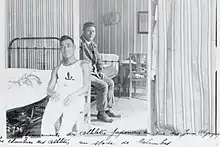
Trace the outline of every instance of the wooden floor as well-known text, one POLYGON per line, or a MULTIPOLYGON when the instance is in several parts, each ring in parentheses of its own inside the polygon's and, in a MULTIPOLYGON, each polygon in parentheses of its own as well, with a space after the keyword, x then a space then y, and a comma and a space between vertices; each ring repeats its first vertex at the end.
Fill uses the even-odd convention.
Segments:
MULTIPOLYGON (((105 123, 98 120, 97 121, 96 115, 97 113, 96 108, 96 104, 92 105, 92 113, 91 126, 89 127, 93 128, 108 129, 106 130, 111 131, 117 128, 120 130, 132 131, 141 130, 145 130, 147 125, 147 102, 148 101, 135 98, 128 99, 129 98, 125 97, 118 99, 117 97, 116 100, 116 104, 114 108, 114 109, 122 115, 122 118, 118 119, 114 119, 114 122, 112 123, 105 123)), ((41 120, 38 120, 40 121, 30 128, 26 133, 30 133, 35 135, 39 135, 40 134, 41 120)))
POLYGON ((126 130, 141 130, 146 129, 147 118, 147 102, 146 100, 142 100, 135 98, 127 99, 129 98, 119 98, 121 99, 117 99, 116 104, 114 108, 118 112, 122 115, 122 118, 118 119, 119 118, 114 119, 114 122, 112 123, 108 123, 100 122, 96 117, 97 112, 96 110, 96 106, 93 106, 92 109, 92 121, 91 123, 93 127, 97 127, 109 130, 110 131, 116 129, 114 128, 118 128, 121 130, 125 129, 126 130))

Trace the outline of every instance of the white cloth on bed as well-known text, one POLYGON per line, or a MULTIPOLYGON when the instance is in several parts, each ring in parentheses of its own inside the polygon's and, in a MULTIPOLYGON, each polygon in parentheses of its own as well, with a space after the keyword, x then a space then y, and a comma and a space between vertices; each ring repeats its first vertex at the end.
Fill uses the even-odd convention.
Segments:
POLYGON ((38 70, 34 69, 14 68, 8 68, 6 71, 7 74, 8 88, 5 94, 4 95, 6 102, 6 110, 12 109, 29 105, 41 100, 46 97, 46 91, 48 83, 50 78, 51 72, 51 70, 38 70), (37 82, 35 81, 33 81, 33 86, 23 85, 19 86, 16 82, 17 81, 23 76, 27 74, 31 74, 35 75, 39 78, 42 83, 43 84, 37 84, 37 82))
POLYGON ((80 111, 84 108, 84 104, 85 100, 84 96, 73 97, 71 102, 66 106, 64 104, 64 99, 71 93, 76 91, 82 87, 83 85, 83 75, 82 70, 80 66, 80 61, 79 61, 74 64, 69 66, 65 66, 61 65, 58 70, 58 81, 56 91, 60 94, 60 98, 58 101, 54 101, 50 100, 49 101, 44 112, 43 119, 42 118, 41 134, 44 135, 48 135, 50 134, 55 135, 56 133, 55 128, 54 126, 58 119, 63 115, 62 117, 61 126, 59 132, 61 136, 65 135, 71 132, 74 125, 77 121, 79 117, 80 113, 80 111))
POLYGON ((6 94, 7 99, 6 100, 6 108, 7 110, 10 109, 21 107, 32 104, 41 100, 46 97, 46 90, 47 84, 43 84, 45 85, 42 85, 37 88, 35 87, 36 88, 29 87, 15 88, 8 90, 8 92, 6 94))

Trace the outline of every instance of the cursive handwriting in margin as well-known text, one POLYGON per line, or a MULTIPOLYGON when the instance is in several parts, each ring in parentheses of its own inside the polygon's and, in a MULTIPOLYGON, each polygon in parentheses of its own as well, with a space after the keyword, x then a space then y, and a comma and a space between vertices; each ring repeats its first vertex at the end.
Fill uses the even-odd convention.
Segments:
MULTIPOLYGON (((167 139, 169 138, 166 138, 161 141, 157 141, 152 138, 148 139, 142 138, 134 143, 138 144, 142 144, 157 145, 165 145, 167 146, 171 144, 173 142, 167 139)), ((117 144, 113 141, 115 140, 98 140, 90 144, 93 146, 101 146, 109 145, 113 145, 117 144)), ((128 140, 124 140, 122 141, 118 144, 127 145, 128 145, 132 143, 133 142, 128 140)), ((79 144, 84 145, 88 145, 89 143, 85 141, 79 141, 79 144)))
POLYGON ((31 140, 31 138, 27 137, 23 137, 25 138, 14 138, 8 139, 8 142, 6 143, 11 144, 64 144, 68 145, 70 143, 70 139, 64 138, 66 137, 51 139, 47 140, 42 138, 38 139, 35 141, 31 140))

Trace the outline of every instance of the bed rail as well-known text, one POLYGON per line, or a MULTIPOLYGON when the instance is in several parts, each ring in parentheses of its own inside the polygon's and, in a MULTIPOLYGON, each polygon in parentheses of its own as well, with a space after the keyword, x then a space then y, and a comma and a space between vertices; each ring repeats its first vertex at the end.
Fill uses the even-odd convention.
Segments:
POLYGON ((8 67, 11 68, 24 68, 37 69, 48 70, 52 69, 60 63, 61 53, 60 55, 59 48, 59 38, 57 37, 24 37, 20 38, 15 38, 9 43, 8 50, 8 67))

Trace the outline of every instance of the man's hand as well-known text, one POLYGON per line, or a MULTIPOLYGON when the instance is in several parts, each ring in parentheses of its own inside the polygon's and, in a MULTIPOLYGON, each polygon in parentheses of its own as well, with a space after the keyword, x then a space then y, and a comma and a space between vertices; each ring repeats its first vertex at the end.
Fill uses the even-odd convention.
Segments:
POLYGON ((104 73, 102 72, 98 72, 98 74, 103 80, 104 76, 104 73))
POLYGON ((56 92, 55 92, 51 95, 50 99, 53 101, 58 101, 60 98, 60 94, 56 92))

